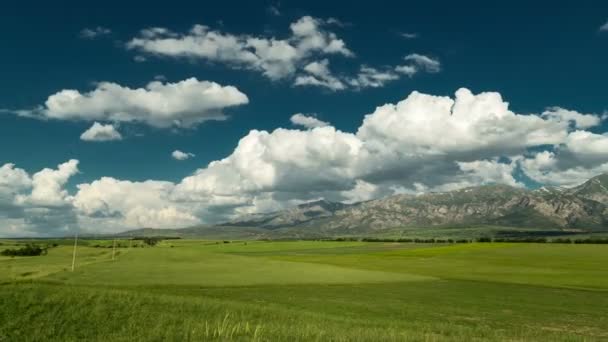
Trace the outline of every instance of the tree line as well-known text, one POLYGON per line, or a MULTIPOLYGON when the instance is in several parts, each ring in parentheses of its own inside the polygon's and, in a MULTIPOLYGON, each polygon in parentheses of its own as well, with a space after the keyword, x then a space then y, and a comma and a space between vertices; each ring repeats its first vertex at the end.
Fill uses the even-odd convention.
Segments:
POLYGON ((28 244, 21 248, 10 249, 6 249, 0 252, 0 255, 13 257, 18 256, 34 256, 47 255, 49 246, 43 247, 33 244, 28 244))

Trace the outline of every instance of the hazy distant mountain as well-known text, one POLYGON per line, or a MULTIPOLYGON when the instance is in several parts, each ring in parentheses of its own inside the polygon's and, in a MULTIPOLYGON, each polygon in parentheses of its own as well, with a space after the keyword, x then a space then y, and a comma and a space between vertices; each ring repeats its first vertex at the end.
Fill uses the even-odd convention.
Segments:
POLYGON ((409 227, 447 227, 492 226, 559 229, 576 228, 594 231, 608 231, 608 174, 602 174, 574 188, 545 187, 534 190, 523 189, 502 185, 486 185, 447 192, 416 195, 400 195, 348 205, 323 200, 304 204, 286 210, 264 214, 249 215, 221 225, 194 227, 170 232, 161 230, 168 235, 175 234, 185 236, 208 235, 219 236, 228 232, 241 236, 256 237, 283 237, 361 235, 374 235, 409 227))
POLYGON ((268 228, 275 228, 295 226, 313 222, 322 218, 333 217, 335 213, 348 207, 350 205, 336 202, 331 202, 324 200, 320 200, 299 205, 295 207, 283 211, 261 214, 247 215, 226 223, 222 226, 252 226, 268 228))

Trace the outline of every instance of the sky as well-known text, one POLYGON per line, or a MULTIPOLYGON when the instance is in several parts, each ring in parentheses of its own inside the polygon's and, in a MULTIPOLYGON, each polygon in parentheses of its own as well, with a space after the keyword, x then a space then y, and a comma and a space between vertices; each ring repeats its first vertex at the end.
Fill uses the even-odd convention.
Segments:
POLYGON ((421 2, 231 1, 217 3, 175 1, 158 7, 148 2, 22 2, 4 5, 0 20, 0 236, 53 236, 82 232, 109 233, 142 227, 175 228, 228 221, 238 216, 278 210, 321 198, 349 203, 399 194, 450 190, 498 182, 518 187, 573 186, 608 170, 608 62, 608 3, 597 1, 554 1, 550 6, 520 1, 493 3, 485 1, 421 2))

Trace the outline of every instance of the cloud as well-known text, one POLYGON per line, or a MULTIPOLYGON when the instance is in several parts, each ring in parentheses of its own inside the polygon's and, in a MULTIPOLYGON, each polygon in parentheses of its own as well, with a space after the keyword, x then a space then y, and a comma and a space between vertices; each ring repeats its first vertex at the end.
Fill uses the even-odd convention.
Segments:
POLYGON ((330 26, 343 27, 347 25, 335 18, 323 19, 305 16, 290 24, 290 34, 284 39, 243 34, 233 34, 215 30, 203 25, 195 25, 188 32, 178 33, 162 27, 154 27, 143 30, 126 44, 127 49, 137 52, 138 61, 145 61, 147 56, 194 59, 212 63, 219 63, 233 69, 245 69, 258 72, 273 81, 288 80, 296 86, 309 86, 320 87, 336 91, 351 89, 356 90, 369 87, 380 87, 391 81, 397 80, 404 74, 411 77, 416 73, 422 71, 435 73, 440 71, 440 64, 438 60, 419 54, 413 54, 406 57, 407 65, 385 68, 372 67, 364 64, 360 66, 358 72, 353 75, 336 75, 330 71, 330 57, 342 57, 351 58, 356 56, 335 33, 328 30, 330 26))
POLYGON ((195 157, 195 154, 187 152, 183 152, 179 150, 176 150, 172 152, 171 156, 176 160, 182 161, 185 160, 195 157))
POLYGON ((366 88, 374 88, 383 87, 387 83, 399 79, 399 76, 390 70, 381 71, 375 68, 363 65, 360 69, 358 75, 354 78, 349 79, 347 82, 353 87, 357 89, 366 88))
POLYGON ((150 28, 141 31, 139 35, 128 42, 126 48, 150 55, 180 58, 196 58, 204 61, 222 63, 232 68, 239 69, 243 68, 258 71, 268 78, 274 80, 282 79, 292 76, 305 65, 308 64, 307 60, 314 56, 327 55, 338 55, 349 57, 354 55, 346 46, 346 44, 333 33, 324 29, 329 23, 321 19, 305 16, 290 25, 291 35, 284 39, 276 39, 272 37, 258 37, 250 35, 236 35, 215 30, 203 25, 194 25, 188 33, 176 33, 165 28, 150 28))
POLYGON ((122 140, 122 135, 118 132, 114 126, 110 124, 104 125, 95 121, 91 127, 81 134, 80 139, 86 141, 95 141, 100 142, 109 141, 122 140))
POLYGON ((324 87, 334 91, 346 89, 346 86, 343 81, 334 76, 329 69, 329 61, 325 58, 324 60, 312 62, 305 66, 304 71, 309 74, 296 77, 294 84, 296 86, 315 86, 324 87))
POLYGON ((582 114, 575 111, 569 110, 559 107, 549 107, 546 111, 542 113, 542 117, 557 121, 570 123, 576 128, 580 128, 584 129, 593 127, 599 125, 603 119, 597 115, 591 114, 582 114))
POLYGON ((441 71, 441 64, 439 60, 420 54, 414 53, 408 55, 404 57, 405 62, 406 61, 412 62, 418 69, 423 70, 430 73, 436 73, 441 71))
POLYGON ((21 169, 15 167, 15 165, 11 163, 7 163, 0 167, 0 206, 3 210, 0 211, 8 210, 8 208, 16 205, 16 197, 28 189, 32 187, 32 181, 28 173, 21 169))
POLYGON ((74 197, 74 208, 91 222, 103 223, 108 221, 124 227, 144 227, 171 228, 188 226, 200 223, 199 219, 194 216, 192 212, 183 208, 177 203, 172 202, 169 197, 175 185, 171 182, 157 181, 134 182, 118 180, 110 177, 104 177, 89 184, 78 184, 78 191, 74 197))
POLYGON ((337 76, 332 73, 329 67, 329 59, 311 62, 303 68, 305 73, 299 76, 295 79, 294 86, 314 86, 326 88, 333 91, 348 89, 360 90, 366 88, 377 88, 385 86, 387 83, 398 80, 404 75, 408 77, 412 77, 419 72, 430 72, 434 73, 439 72, 439 61, 420 55, 414 55, 419 57, 413 58, 410 55, 405 59, 412 64, 404 65, 400 65, 393 68, 389 68, 379 69, 365 65, 360 66, 358 73, 354 76, 337 76))
MULTIPOLYGON (((195 224, 221 222, 242 214, 277 210, 315 199, 352 202, 403 193, 453 190, 483 184, 501 183, 519 187, 524 186, 520 174, 543 184, 574 185, 608 169, 608 133, 600 134, 587 131, 581 127, 592 127, 600 116, 551 107, 543 113, 526 115, 513 112, 499 93, 489 92, 474 94, 463 87, 450 97, 413 92, 401 101, 380 106, 366 116, 356 132, 345 132, 328 125, 305 130, 278 128, 272 131, 252 130, 240 140, 230 155, 198 169, 188 176, 176 182, 153 180, 135 182, 107 177, 78 185, 76 193, 70 194, 64 188, 67 179, 78 170, 73 160, 53 170, 46 169, 31 177, 11 164, 1 167, 0 174, 8 180, 0 184, 0 194, 5 207, 11 207, 0 221, 11 229, 32 232, 42 229, 45 218, 53 222, 54 227, 82 226, 112 232, 126 228, 149 227, 181 227, 195 224), (23 220, 31 214, 35 219, 23 220)), ((295 122, 314 122, 311 117, 302 115, 295 122)))
POLYGON ((608 133, 598 134, 582 130, 576 130, 569 133, 564 141, 558 146, 552 150, 538 151, 522 159, 520 163, 523 170, 528 177, 539 183, 544 184, 564 186, 574 186, 589 178, 608 171, 608 133))
POLYGON ((272 15, 275 16, 281 16, 281 13, 279 9, 278 5, 271 5, 267 7, 267 12, 272 15))
POLYGON ((508 151, 520 151, 528 146, 558 144, 566 138, 565 124, 557 121, 547 120, 535 115, 518 115, 508 109, 508 105, 498 93, 481 93, 476 95, 461 87, 456 93, 454 99, 447 97, 427 95, 414 91, 404 100, 396 104, 388 104, 377 108, 375 112, 366 116, 357 134, 361 138, 380 150, 403 150, 408 154, 445 155, 449 153, 493 151, 497 150, 508 151))
POLYGON ((290 119, 291 123, 295 125, 304 127, 308 129, 312 129, 313 128, 329 126, 330 124, 327 122, 322 121, 313 116, 300 113, 292 115, 290 119))
POLYGON ((78 160, 71 160, 57 166, 56 169, 45 168, 31 176, 23 169, 16 168, 14 164, 9 163, 0 167, 0 236, 56 235, 74 228, 77 226, 76 216, 71 205, 73 197, 64 188, 69 178, 78 172, 78 160))
POLYGON ((459 89, 454 98, 433 96, 414 92, 403 101, 378 107, 374 112, 366 116, 356 134, 339 131, 329 126, 306 131, 279 129, 272 132, 253 131, 243 138, 231 155, 197 171, 176 185, 175 196, 185 201, 204 202, 209 211, 218 213, 212 208, 231 208, 223 214, 256 212, 260 202, 266 207, 279 208, 292 201, 323 197, 334 200, 348 200, 381 194, 390 194, 399 191, 414 192, 418 189, 446 191, 474 185, 499 182, 516 186, 523 185, 512 176, 522 154, 529 149, 544 146, 556 146, 565 142, 571 125, 554 117, 516 114, 508 109, 508 105, 498 93, 472 94, 469 90, 459 89))
POLYGON ((209 120, 225 120, 224 109, 249 103, 248 97, 233 86, 222 86, 214 82, 200 81, 195 78, 190 78, 179 82, 174 83, 155 81, 149 83, 143 88, 134 89, 111 82, 99 82, 94 90, 84 93, 77 90, 68 89, 62 90, 48 97, 44 105, 34 110, 28 111, 14 111, 17 115, 25 113, 27 116, 47 119, 85 121, 131 122, 146 124, 157 128, 182 127, 191 127, 209 120))
POLYGON ((415 39, 419 37, 420 36, 416 33, 412 33, 404 32, 403 33, 399 33, 400 36, 405 39, 415 39))
POLYGON ((605 32, 608 31, 608 21, 603 25, 599 28, 600 33, 601 32, 605 32))
POLYGON ((400 74, 402 74, 406 76, 411 77, 417 73, 419 71, 417 67, 412 65, 400 65, 395 67, 395 71, 400 74))
POLYGON ((80 37, 86 39, 94 39, 103 36, 111 34, 111 30, 107 28, 100 26, 96 26, 98 27, 90 28, 86 28, 80 31, 80 37))
POLYGON ((60 164, 56 170, 52 169, 46 168, 34 174, 32 178, 32 192, 28 195, 15 197, 18 203, 45 207, 60 207, 69 203, 70 197, 65 189, 63 189, 69 178, 78 172, 78 166, 79 160, 73 160, 60 164))

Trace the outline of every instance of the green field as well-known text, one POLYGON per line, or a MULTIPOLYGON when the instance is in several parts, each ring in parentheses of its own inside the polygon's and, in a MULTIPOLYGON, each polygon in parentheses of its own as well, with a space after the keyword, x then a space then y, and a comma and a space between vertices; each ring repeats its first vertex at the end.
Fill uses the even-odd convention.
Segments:
MULTIPOLYGON (((79 248, 76 271, 70 272, 72 249, 68 240, 50 249, 48 255, 35 257, 0 258, 0 341, 109 341, 189 341, 214 340, 301 341, 445 341, 505 340, 518 341, 608 341, 608 245, 500 243, 433 244, 299 241, 289 242, 250 241, 229 243, 195 240, 170 240, 153 247, 131 247, 123 240, 113 262, 110 241, 87 242, 79 248)), ((0 251, 21 242, 0 241, 0 251)))

